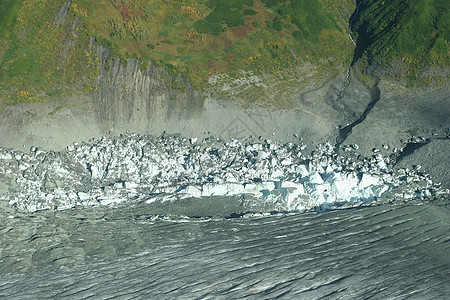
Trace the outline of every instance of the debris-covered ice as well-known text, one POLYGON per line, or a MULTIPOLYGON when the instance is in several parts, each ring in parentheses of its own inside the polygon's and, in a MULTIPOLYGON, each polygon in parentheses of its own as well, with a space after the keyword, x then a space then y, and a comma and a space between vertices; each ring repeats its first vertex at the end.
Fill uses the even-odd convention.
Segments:
MULTIPOLYGON (((384 197, 425 198, 433 194, 434 186, 428 176, 419 172, 419 168, 395 172, 389 165, 389 159, 376 152, 371 158, 358 159, 348 155, 344 157, 337 155, 330 144, 321 145, 310 155, 306 156, 301 152, 305 146, 291 143, 283 144, 268 140, 255 142, 251 140, 240 140, 222 141, 212 138, 199 141, 178 136, 166 135, 159 137, 134 135, 111 138, 105 137, 81 144, 75 143, 62 152, 47 152, 33 146, 27 153, 0 148, 0 180, 0 199, 22 210, 61 209, 83 206, 110 205, 127 201, 153 201, 157 199, 167 201, 175 199, 223 196, 238 196, 245 202, 258 201, 271 204, 273 208, 285 211, 305 210, 320 207, 328 207, 343 203, 369 201, 384 197)), ((346 148, 346 153, 354 151, 346 148)))

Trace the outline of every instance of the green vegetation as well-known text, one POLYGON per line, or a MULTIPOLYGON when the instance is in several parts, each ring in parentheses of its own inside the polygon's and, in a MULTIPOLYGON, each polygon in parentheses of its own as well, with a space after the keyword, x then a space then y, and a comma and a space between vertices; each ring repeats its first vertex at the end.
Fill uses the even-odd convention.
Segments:
POLYGON ((361 51, 363 60, 367 64, 379 64, 388 66, 393 63, 399 63, 405 66, 408 70, 405 75, 410 83, 414 82, 418 73, 424 66, 429 65, 448 67, 449 61, 449 47, 450 3, 445 0, 420 0, 398 1, 362 0, 361 7, 362 13, 356 16, 353 29, 357 36, 357 42, 361 51))
POLYGON ((73 0, 67 17, 60 27, 52 21, 66 0, 3 0, 0 5, 0 35, 1 39, 0 58, 0 90, 16 101, 31 100, 20 95, 52 95, 64 93, 66 85, 89 90, 89 79, 95 77, 96 54, 89 50, 89 39, 93 37, 124 59, 132 57, 141 59, 141 66, 146 67, 148 59, 175 72, 183 73, 197 88, 204 85, 210 75, 218 73, 239 74, 239 70, 244 69, 260 72, 275 72, 307 62, 329 69, 331 60, 336 68, 341 68, 351 60, 353 49, 345 31, 346 19, 354 8, 353 0, 338 1, 324 0, 309 1, 213 0, 154 0, 73 0))
POLYGON ((296 38, 299 40, 305 39, 318 40, 321 32, 325 29, 332 29, 338 32, 344 30, 337 25, 337 21, 331 13, 326 11, 324 6, 318 1, 301 0, 293 1, 283 1, 263 0, 262 2, 276 11, 278 15, 273 22, 273 29, 282 30, 283 24, 280 19, 289 19, 297 28, 296 38))
MULTIPOLYGON (((275 73, 309 63, 320 73, 327 72, 331 75, 341 71, 351 62, 354 52, 354 46, 348 37, 348 20, 355 7, 354 0, 182 0, 73 0, 68 15, 60 26, 53 21, 66 0, 1 0, 0 5, 0 96, 15 101, 36 101, 47 95, 58 95, 66 93, 69 86, 74 91, 90 91, 93 80, 97 74, 97 61, 95 49, 90 49, 89 42, 92 37, 99 43, 106 46, 123 59, 138 58, 144 69, 150 60, 176 74, 181 72, 195 87, 203 87, 211 75, 224 73, 238 76, 243 69, 255 73, 275 73)), ((411 81, 424 64, 448 66, 449 4, 444 0, 412 0, 396 1, 362 0, 359 13, 353 21, 354 36, 363 52, 362 58, 367 64, 397 61, 408 66, 411 81)))
POLYGON ((5 39, 5 37, 8 37, 14 27, 16 22, 18 9, 20 5, 21 4, 17 1, 13 0, 3 0, 0 4, 0 39, 5 39))
POLYGON ((251 9, 246 9, 243 11, 244 15, 253 16, 251 15, 256 15, 258 14, 255 10, 251 9))
POLYGON ((53 21, 57 13, 65 1, 61 0, 35 0, 31 1, 7 1, 1 3, 2 21, 10 26, 10 31, 3 31, 0 55, 0 90, 7 95, 8 101, 39 101, 44 94, 54 94, 56 90, 67 90, 67 86, 79 82, 81 78, 89 75, 90 58, 86 47, 88 39, 87 33, 77 26, 72 27, 76 17, 72 14, 64 25, 59 26, 53 21))

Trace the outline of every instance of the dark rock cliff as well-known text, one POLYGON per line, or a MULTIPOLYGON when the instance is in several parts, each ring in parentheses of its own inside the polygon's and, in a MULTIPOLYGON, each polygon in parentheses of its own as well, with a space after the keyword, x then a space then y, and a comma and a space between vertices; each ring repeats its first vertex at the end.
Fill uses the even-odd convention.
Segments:
POLYGON ((203 98, 199 91, 194 90, 188 81, 184 80, 181 75, 171 77, 165 69, 157 67, 149 61, 147 69, 141 70, 140 62, 135 59, 129 59, 125 62, 118 57, 114 58, 108 48, 96 44, 94 40, 91 44, 91 48, 95 50, 98 58, 98 76, 96 80, 93 96, 93 100, 97 118, 103 130, 126 128, 148 128, 149 122, 162 121, 179 117, 192 116, 201 111, 203 104, 203 98))

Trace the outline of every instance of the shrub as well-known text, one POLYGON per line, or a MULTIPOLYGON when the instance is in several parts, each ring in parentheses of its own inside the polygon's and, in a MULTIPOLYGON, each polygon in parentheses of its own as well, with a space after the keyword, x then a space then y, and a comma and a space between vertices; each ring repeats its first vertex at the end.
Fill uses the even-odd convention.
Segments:
POLYGON ((276 17, 273 22, 272 27, 278 31, 280 31, 284 29, 284 24, 279 17, 276 17))
POLYGON ((304 37, 301 31, 297 30, 298 31, 294 31, 292 34, 293 38, 297 40, 300 40, 304 38, 304 37))
POLYGON ((250 7, 254 5, 254 0, 244 0, 243 3, 244 4, 250 7))
POLYGON ((263 2, 265 6, 270 7, 272 7, 278 5, 280 1, 274 0, 262 0, 262 2, 263 2))
POLYGON ((245 9, 244 11, 244 15, 248 15, 249 16, 258 14, 255 10, 251 9, 245 9))
POLYGON ((233 27, 244 26, 245 24, 243 17, 243 14, 238 11, 238 10, 227 7, 222 6, 220 7, 216 7, 214 11, 207 16, 205 20, 211 23, 226 23, 228 27, 233 27))
POLYGON ((221 0, 209 0, 207 4, 210 7, 222 7, 235 8, 239 10, 243 10, 243 5, 249 6, 250 7, 254 5, 254 1, 252 0, 225 0, 227 1, 221 0))
POLYGON ((213 23, 206 20, 200 20, 194 23, 194 28, 197 32, 202 33, 212 33, 213 35, 217 35, 221 33, 222 31, 222 25, 218 23, 213 23))

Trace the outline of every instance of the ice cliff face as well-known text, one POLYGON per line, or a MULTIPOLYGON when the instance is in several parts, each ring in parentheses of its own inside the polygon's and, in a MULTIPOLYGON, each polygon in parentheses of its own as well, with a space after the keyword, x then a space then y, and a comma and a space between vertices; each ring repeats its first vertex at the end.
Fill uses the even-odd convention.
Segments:
POLYGON ((223 196, 239 197, 246 211, 264 210, 295 211, 331 207, 348 203, 400 197, 404 199, 427 198, 436 192, 436 187, 427 176, 416 170, 403 169, 395 172, 389 165, 389 160, 376 153, 371 159, 359 160, 350 155, 338 156, 330 144, 322 145, 310 156, 303 156, 304 146, 290 143, 282 144, 268 140, 257 142, 246 140, 233 140, 226 142, 211 138, 201 142, 176 136, 163 136, 159 137, 131 135, 126 137, 97 139, 89 143, 75 144, 60 152, 46 152, 32 146, 29 153, 0 149, 0 167, 4 185, 0 198, 21 210, 62 209, 87 206, 110 205, 117 203, 140 201, 176 201, 181 199, 223 196))

